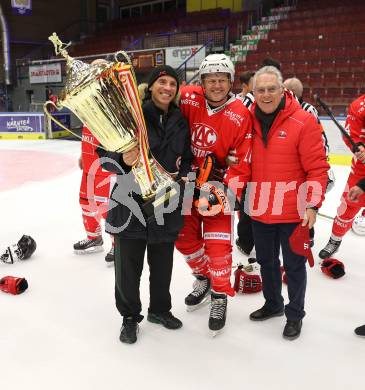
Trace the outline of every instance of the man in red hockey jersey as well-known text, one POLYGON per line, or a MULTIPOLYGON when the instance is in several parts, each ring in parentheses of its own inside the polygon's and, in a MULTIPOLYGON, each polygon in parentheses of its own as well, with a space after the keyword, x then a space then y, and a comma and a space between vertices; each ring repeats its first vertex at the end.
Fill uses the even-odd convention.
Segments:
MULTIPOLYGON (((110 183, 112 174, 101 167, 96 149, 99 145, 99 141, 95 138, 85 125, 82 130, 82 152, 79 161, 79 165, 83 172, 80 188, 79 200, 82 211, 83 222, 87 236, 87 238, 74 244, 74 250, 76 254, 93 253, 103 250, 103 244, 102 233, 100 223, 100 218, 105 218, 108 204, 110 189, 110 183)), ((104 259, 108 262, 114 261, 114 249, 113 246, 104 259)))
MULTIPOLYGON (((202 167, 208 155, 214 155, 215 160, 221 171, 223 184, 229 188, 239 196, 242 188, 250 178, 250 164, 252 129, 250 113, 230 91, 234 80, 234 66, 227 56, 223 54, 213 54, 207 56, 200 65, 199 74, 201 86, 186 86, 181 89, 180 109, 188 121, 191 131, 191 145, 194 158, 194 169, 202 171, 202 167), (227 167, 226 158, 231 150, 235 151, 238 162, 227 167)), ((209 207, 203 211, 201 207, 204 203, 204 199, 200 198, 189 214, 185 209, 184 226, 180 232, 176 247, 184 256, 196 279, 193 290, 185 299, 188 311, 193 310, 201 305, 208 298, 211 291, 211 306, 209 322, 209 328, 214 332, 218 331, 223 328, 225 324, 227 301, 227 295, 233 296, 234 292, 230 283, 232 260, 231 252, 233 235, 232 226, 233 213, 222 212, 222 193, 213 186, 210 190, 209 202, 205 202, 209 207)))
MULTIPOLYGON (((364 145, 365 139, 365 96, 364 94, 351 103, 348 112, 345 127, 352 139, 358 146, 359 151, 355 152, 352 160, 351 171, 344 191, 341 198, 341 203, 337 211, 337 215, 333 223, 331 236, 328 243, 319 253, 319 257, 323 259, 331 257, 334 253, 338 251, 340 245, 343 237, 351 227, 356 215, 365 204, 365 194, 363 194, 356 199, 356 201, 352 200, 351 196, 347 196, 350 188, 354 187, 358 182, 364 178, 365 174, 365 149, 364 145)), ((353 153, 352 147, 348 140, 344 137, 344 141, 353 153)))

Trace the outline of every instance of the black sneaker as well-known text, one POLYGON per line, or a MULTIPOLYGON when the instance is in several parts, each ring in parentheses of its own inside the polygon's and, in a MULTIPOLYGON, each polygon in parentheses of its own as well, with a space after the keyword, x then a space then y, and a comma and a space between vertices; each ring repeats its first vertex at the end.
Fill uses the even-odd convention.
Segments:
POLYGON ((183 324, 180 320, 173 316, 171 312, 157 313, 155 313, 149 312, 147 318, 148 321, 156 324, 160 324, 166 328, 169 329, 177 329, 181 328, 183 324))
POLYGON ((278 310, 273 311, 269 310, 264 306, 263 307, 251 313, 249 317, 251 321, 263 321, 274 317, 278 317, 284 315, 284 309, 282 308, 278 310))
POLYGON ((302 320, 295 321, 291 320, 287 320, 287 322, 284 328, 283 333, 283 337, 286 339, 290 340, 294 340, 300 336, 302 325, 302 320))
POLYGON ((361 326, 356 328, 354 331, 357 336, 365 337, 365 325, 363 325, 361 326))
POLYGON ((137 321, 136 321, 131 317, 123 318, 123 319, 123 324, 121 329, 120 336, 119 338, 121 342, 129 344, 134 344, 137 340, 137 334, 139 331, 139 327, 137 321))
POLYGON ((105 257, 105 261, 109 263, 114 262, 114 247, 112 247, 105 257))
POLYGON ((76 254, 81 254, 94 253, 98 252, 103 251, 103 240, 101 236, 94 239, 89 239, 87 238, 76 243, 75 243, 73 247, 76 254))
POLYGON ((334 240, 331 238, 330 237, 329 241, 325 247, 319 253, 319 257, 322 259, 330 258, 333 254, 337 252, 340 246, 341 242, 341 240, 334 240))

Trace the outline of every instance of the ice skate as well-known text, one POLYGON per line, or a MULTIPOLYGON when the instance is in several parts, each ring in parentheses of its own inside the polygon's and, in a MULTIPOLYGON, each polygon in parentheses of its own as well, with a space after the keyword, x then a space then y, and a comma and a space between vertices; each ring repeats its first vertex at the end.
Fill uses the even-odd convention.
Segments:
POLYGON ((194 311, 209 303, 210 299, 210 280, 206 277, 199 275, 195 275, 196 279, 193 285, 193 290, 185 299, 186 308, 188 312, 194 311))
POLYGON ((333 254, 337 252, 340 246, 341 242, 341 240, 333 240, 331 237, 329 241, 327 244, 319 253, 319 257, 322 259, 330 258, 333 254))
POLYGON ((103 251, 103 241, 102 237, 98 237, 94 239, 89 239, 87 238, 78 242, 74 244, 74 252, 77 254, 88 254, 103 251))
POLYGON ((211 296, 211 305, 209 321, 209 327, 211 336, 214 337, 218 335, 221 332, 225 325, 226 320, 227 302, 227 298, 226 294, 222 294, 212 293, 211 296))

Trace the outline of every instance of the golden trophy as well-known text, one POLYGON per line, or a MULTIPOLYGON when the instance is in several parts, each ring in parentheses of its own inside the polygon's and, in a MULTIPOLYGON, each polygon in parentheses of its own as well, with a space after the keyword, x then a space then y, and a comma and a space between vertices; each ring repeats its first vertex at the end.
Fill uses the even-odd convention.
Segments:
POLYGON ((56 104, 48 100, 44 105, 44 110, 46 115, 61 127, 68 131, 74 133, 54 118, 48 109, 51 104, 57 111, 65 107, 72 111, 99 141, 103 148, 108 151, 124 153, 138 145, 140 151, 138 160, 131 169, 141 190, 141 196, 145 202, 144 211, 150 219, 156 208, 164 204, 177 195, 178 187, 173 178, 177 174, 167 172, 153 157, 149 149, 147 131, 139 96, 134 71, 129 58, 125 52, 121 52, 129 63, 116 62, 108 62, 91 65, 70 57, 66 49, 69 45, 61 42, 55 32, 48 38, 54 45, 56 55, 62 55, 66 60, 66 81, 65 86, 56 104), (163 196, 158 196, 159 192, 163 196))

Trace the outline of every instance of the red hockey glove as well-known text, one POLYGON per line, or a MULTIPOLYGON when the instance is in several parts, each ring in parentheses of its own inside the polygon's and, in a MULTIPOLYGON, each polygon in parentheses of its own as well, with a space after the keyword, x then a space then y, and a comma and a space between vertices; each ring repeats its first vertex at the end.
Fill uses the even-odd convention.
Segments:
POLYGON ((331 277, 335 279, 337 279, 345 275, 345 271, 344 264, 340 261, 336 259, 332 258, 327 258, 322 261, 321 265, 321 269, 324 274, 331 277))
POLYGON ((26 279, 12 276, 6 276, 0 279, 0 290, 10 294, 17 295, 22 293, 28 288, 28 284, 26 279))

